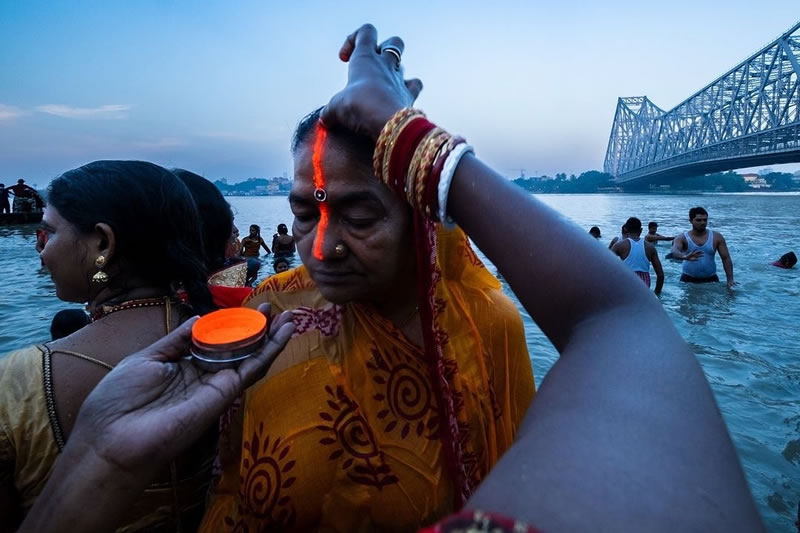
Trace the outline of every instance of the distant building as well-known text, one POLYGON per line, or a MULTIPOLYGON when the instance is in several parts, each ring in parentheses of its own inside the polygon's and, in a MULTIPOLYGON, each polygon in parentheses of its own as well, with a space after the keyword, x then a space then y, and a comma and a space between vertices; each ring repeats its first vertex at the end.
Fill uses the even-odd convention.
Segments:
POLYGON ((750 188, 754 189, 769 188, 769 186, 763 177, 756 173, 750 173, 746 174, 741 174, 745 182, 750 188))

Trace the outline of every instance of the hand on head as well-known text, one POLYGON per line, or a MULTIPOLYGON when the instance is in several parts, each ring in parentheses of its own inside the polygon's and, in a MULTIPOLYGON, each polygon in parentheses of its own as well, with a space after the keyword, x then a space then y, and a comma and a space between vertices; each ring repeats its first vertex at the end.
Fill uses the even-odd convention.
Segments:
POLYGON ((399 67, 398 56, 402 55, 405 43, 398 37, 391 37, 378 45, 376 28, 370 24, 366 24, 348 36, 338 54, 341 60, 349 63, 348 82, 344 89, 335 95, 322 112, 321 119, 327 127, 342 127, 375 140, 386 122, 401 108, 412 106, 422 89, 422 82, 417 79, 403 80, 403 69, 399 67))

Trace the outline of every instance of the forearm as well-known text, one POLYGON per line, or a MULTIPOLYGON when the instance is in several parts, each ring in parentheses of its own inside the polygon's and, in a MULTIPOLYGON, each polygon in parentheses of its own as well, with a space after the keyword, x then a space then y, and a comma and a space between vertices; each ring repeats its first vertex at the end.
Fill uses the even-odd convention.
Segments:
POLYGON ((657 275, 656 287, 655 288, 655 293, 659 294, 662 292, 664 281, 665 278, 663 273, 657 275))
POLYGON ((722 260, 723 266, 726 276, 727 281, 734 281, 733 264, 731 257, 727 257, 722 260))
POLYGON ((614 307, 635 302, 643 306, 656 305, 639 284, 630 283, 630 278, 617 258, 597 247, 583 231, 515 185, 502 178, 470 154, 461 159, 451 186, 448 202, 448 212, 499 269, 523 305, 557 349, 561 350, 575 327, 591 316, 614 307), (503 227, 502 234, 496 230, 503 227), (551 297, 557 292, 558 298, 551 297))
POLYGON ((116 467, 87 448, 81 446, 78 438, 71 441, 58 459, 47 483, 20 528, 19 533, 47 531, 68 531, 72 533, 88 533, 113 530, 124 516, 130 505, 146 486, 155 471, 142 471, 133 475, 116 467))

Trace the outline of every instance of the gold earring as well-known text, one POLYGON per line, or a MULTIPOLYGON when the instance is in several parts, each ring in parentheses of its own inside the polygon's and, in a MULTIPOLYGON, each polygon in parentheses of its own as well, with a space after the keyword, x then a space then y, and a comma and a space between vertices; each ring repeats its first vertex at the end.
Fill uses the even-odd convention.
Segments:
POLYGON ((95 265, 99 270, 92 276, 92 282, 97 283, 105 283, 108 281, 109 277, 102 269, 105 264, 105 258, 102 254, 96 258, 95 265))

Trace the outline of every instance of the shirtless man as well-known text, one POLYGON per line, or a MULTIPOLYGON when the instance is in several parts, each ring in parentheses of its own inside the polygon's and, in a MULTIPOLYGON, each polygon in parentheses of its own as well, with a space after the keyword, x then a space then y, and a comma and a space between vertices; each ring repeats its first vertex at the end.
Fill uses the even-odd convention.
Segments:
POLYGON ((695 283, 720 282, 716 272, 715 253, 719 252, 727 280, 727 286, 732 287, 737 284, 734 280, 733 265, 726 242, 721 233, 707 230, 708 212, 703 207, 695 207, 689 210, 689 219, 692 225, 691 230, 675 237, 672 248, 671 255, 673 259, 684 261, 680 281, 695 283))
POLYGON ((659 241, 671 241, 676 237, 663 236, 657 233, 658 225, 655 221, 648 222, 648 233, 645 237, 646 242, 655 243, 659 241))
POLYGON ((655 294, 660 295, 664 281, 664 272, 655 246, 641 238, 642 227, 639 218, 631 217, 626 222, 624 226, 627 230, 627 238, 621 239, 612 247, 612 251, 621 258, 626 266, 632 270, 644 283, 649 288, 651 283, 650 272, 651 263, 657 275, 655 294))
POLYGON ((35 198, 39 195, 36 190, 25 183, 23 179, 18 179, 17 184, 7 188, 14 196, 13 208, 15 212, 34 212, 36 204, 35 198))

